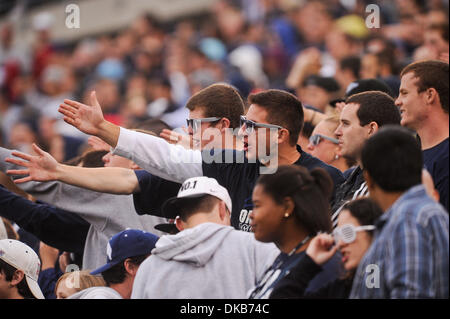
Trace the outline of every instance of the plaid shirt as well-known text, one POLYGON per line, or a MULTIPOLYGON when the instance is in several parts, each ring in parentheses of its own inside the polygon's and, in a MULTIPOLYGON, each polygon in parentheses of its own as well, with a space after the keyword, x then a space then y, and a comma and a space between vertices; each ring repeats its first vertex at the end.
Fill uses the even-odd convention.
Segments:
POLYGON ((449 217, 444 208, 427 196, 423 185, 417 185, 407 191, 377 220, 373 243, 361 261, 355 276, 350 298, 362 298, 366 299, 379 298, 449 298, 449 217))

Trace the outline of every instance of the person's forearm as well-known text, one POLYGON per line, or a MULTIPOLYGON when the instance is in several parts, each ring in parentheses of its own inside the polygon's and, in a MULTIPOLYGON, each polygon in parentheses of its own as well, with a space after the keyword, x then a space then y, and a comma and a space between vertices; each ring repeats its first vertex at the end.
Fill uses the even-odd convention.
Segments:
POLYGON ((105 120, 100 125, 99 124, 97 137, 101 138, 102 140, 114 148, 116 147, 119 137, 120 131, 120 127, 112 123, 105 120))
POLYGON ((56 179, 62 182, 94 191, 99 192, 115 194, 131 194, 139 190, 139 184, 136 176, 133 170, 129 169, 112 167, 102 168, 85 168, 59 164, 55 175, 56 179))
POLYGON ((189 178, 203 175, 202 164, 202 155, 200 151, 192 150, 188 150, 178 145, 171 145, 161 138, 142 133, 120 128, 120 133, 116 148, 113 150, 113 154, 125 157, 131 160, 144 169, 154 175, 173 182, 181 183, 189 178))

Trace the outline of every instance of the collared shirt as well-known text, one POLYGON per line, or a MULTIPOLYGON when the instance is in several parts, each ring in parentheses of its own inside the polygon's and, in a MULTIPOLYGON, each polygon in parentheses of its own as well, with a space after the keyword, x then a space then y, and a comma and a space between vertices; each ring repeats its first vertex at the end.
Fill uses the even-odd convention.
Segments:
POLYGON ((379 219, 376 224, 373 243, 361 261, 355 276, 350 298, 448 298, 449 294, 449 218, 444 208, 426 195, 426 191, 422 185, 417 185, 405 192, 379 219))

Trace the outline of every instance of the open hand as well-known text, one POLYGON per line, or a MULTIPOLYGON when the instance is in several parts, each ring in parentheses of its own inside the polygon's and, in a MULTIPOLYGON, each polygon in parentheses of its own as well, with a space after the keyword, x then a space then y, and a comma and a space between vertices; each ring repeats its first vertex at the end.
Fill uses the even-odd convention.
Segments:
POLYGON ((6 173, 10 175, 22 175, 27 176, 13 181, 17 184, 24 183, 30 181, 48 181, 57 179, 57 171, 59 163, 48 153, 39 148, 36 144, 33 144, 33 150, 39 155, 33 156, 18 152, 12 152, 13 156, 20 158, 21 159, 13 158, 6 158, 5 161, 13 164, 25 167, 25 169, 9 170, 6 173))
POLYGON ((98 135, 99 129, 102 123, 105 121, 101 107, 97 99, 95 91, 91 91, 91 105, 87 105, 71 100, 65 99, 63 104, 60 104, 58 111, 64 115, 64 121, 69 124, 75 127, 81 131, 87 134, 94 135, 98 135))

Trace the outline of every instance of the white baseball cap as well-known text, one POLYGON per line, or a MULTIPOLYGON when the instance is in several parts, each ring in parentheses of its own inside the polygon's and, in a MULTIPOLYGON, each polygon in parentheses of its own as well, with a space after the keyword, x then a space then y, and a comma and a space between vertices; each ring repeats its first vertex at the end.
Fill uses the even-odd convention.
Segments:
POLYGON ((227 189, 220 185, 219 184, 216 179, 203 176, 187 179, 181 186, 177 196, 167 200, 162 207, 162 213, 167 218, 176 218, 179 214, 179 208, 182 204, 184 199, 200 197, 206 195, 211 195, 223 201, 231 214, 232 208, 232 202, 227 189))
POLYGON ((29 288, 32 294, 38 299, 45 299, 45 298, 37 282, 41 265, 38 255, 34 251, 34 250, 27 245, 17 240, 9 239, 0 240, 0 259, 19 270, 23 271, 29 288))

